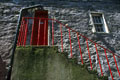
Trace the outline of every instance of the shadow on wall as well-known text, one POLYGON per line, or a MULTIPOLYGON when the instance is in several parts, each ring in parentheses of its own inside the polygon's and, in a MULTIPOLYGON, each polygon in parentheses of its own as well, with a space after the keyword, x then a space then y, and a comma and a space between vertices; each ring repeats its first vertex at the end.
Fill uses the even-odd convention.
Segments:
POLYGON ((5 68, 5 64, 2 60, 1 55, 0 58, 0 80, 5 80, 5 78, 7 70, 5 68))

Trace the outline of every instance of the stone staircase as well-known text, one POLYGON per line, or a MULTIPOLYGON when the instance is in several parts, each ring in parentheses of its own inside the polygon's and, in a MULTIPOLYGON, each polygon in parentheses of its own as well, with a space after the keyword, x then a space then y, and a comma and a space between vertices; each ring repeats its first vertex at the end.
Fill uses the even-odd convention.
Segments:
POLYGON ((60 53, 59 51, 58 53, 58 48, 54 46, 28 46, 26 47, 17 47, 16 50, 14 59, 14 63, 12 73, 11 80, 107 80, 107 77, 98 77, 97 74, 99 74, 95 71, 88 70, 86 65, 85 64, 81 65, 80 63, 78 66, 78 62, 77 59, 73 57, 74 58, 68 58, 68 53, 64 52, 60 53))

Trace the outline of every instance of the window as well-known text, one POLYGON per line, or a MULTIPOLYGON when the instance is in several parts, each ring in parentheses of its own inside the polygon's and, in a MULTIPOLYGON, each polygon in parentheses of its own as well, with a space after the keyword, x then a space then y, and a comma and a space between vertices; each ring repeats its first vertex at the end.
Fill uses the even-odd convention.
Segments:
POLYGON ((104 33, 109 33, 108 28, 103 15, 102 13, 91 13, 90 18, 91 16, 91 21, 93 26, 92 30, 93 32, 104 33))

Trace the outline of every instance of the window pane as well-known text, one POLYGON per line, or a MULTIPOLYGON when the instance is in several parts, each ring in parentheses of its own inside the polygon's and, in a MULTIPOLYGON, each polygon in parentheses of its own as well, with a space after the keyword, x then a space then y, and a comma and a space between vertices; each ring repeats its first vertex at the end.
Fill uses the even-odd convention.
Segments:
POLYGON ((97 32, 104 32, 103 27, 103 25, 95 25, 95 28, 97 32))
POLYGON ((96 23, 102 23, 101 18, 101 16, 92 16, 93 18, 93 22, 96 23))

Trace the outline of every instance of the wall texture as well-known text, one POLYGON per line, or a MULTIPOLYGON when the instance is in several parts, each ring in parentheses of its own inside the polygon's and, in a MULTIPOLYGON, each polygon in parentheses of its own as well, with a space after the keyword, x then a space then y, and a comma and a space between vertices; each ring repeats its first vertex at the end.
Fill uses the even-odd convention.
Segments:
MULTIPOLYGON (((120 45, 120 18, 120 12, 119 7, 120 9, 120 4, 117 2, 112 0, 104 1, 86 1, 62 1, 64 0, 58 1, 53 1, 40 1, 33 3, 35 4, 39 4, 43 5, 45 10, 48 10, 49 14, 49 18, 55 18, 55 19, 60 21, 64 24, 68 24, 68 26, 77 31, 81 33, 98 43, 114 52, 119 55, 120 55, 120 49, 119 51, 120 45), (98 33, 92 33, 92 25, 90 25, 90 19, 89 14, 91 11, 98 12, 100 12, 104 14, 110 33, 106 34, 107 33, 102 34, 98 33)), ((0 54, 4 62, 5 60, 6 64, 9 64, 10 57, 10 53, 12 48, 13 41, 15 34, 16 24, 20 8, 22 7, 11 3, 0 3, 1 4, 0 9, 0 18, 1 16, 0 25, 1 23, 0 28, 0 54)), ((99 73, 100 72, 98 60, 97 62, 97 56, 95 52, 94 45, 90 43, 89 44, 90 50, 92 58, 92 62, 93 61, 95 60, 94 65, 94 69, 98 68, 97 69, 99 73)), ((109 76, 109 80, 111 80, 111 79, 108 68, 103 50, 99 50, 100 58, 102 62, 101 63, 104 68, 104 73, 109 76)), ((70 53, 69 47, 70 49, 69 42, 69 38, 68 34, 67 29, 63 28, 64 32, 63 33, 63 37, 64 41, 63 42, 64 48, 66 51, 70 53)), ((81 42, 82 50, 85 61, 85 62, 89 64, 88 56, 87 50, 86 44, 85 40, 81 38, 80 40, 81 42)), ((79 56, 79 48, 77 44, 77 40, 76 35, 75 36, 72 32, 71 34, 72 38, 72 42, 76 42, 72 44, 73 48, 73 54, 77 54, 79 56)), ((115 77, 116 80, 117 78, 118 80, 119 76, 116 69, 114 65, 115 65, 112 57, 111 54, 108 54, 110 63, 110 67, 111 66, 113 70, 113 74, 115 77)), ((61 47, 60 44, 61 40, 59 36, 60 36, 59 25, 56 24, 55 30, 55 38, 57 42, 54 42, 60 47, 61 47)), ((119 64, 120 59, 116 57, 119 68, 120 70, 120 62, 119 64)), ((23 6, 26 6, 30 4, 23 3, 22 2, 23 6)), ((81 62, 79 57, 78 56, 78 60, 81 62)))
POLYGON ((5 70, 8 69, 8 66, 10 62, 11 52, 12 48, 15 35, 17 23, 18 15, 19 17, 18 13, 19 15, 20 6, 16 5, 12 3, 0 3, 0 80, 4 80, 6 73, 3 73, 7 71, 5 70))

